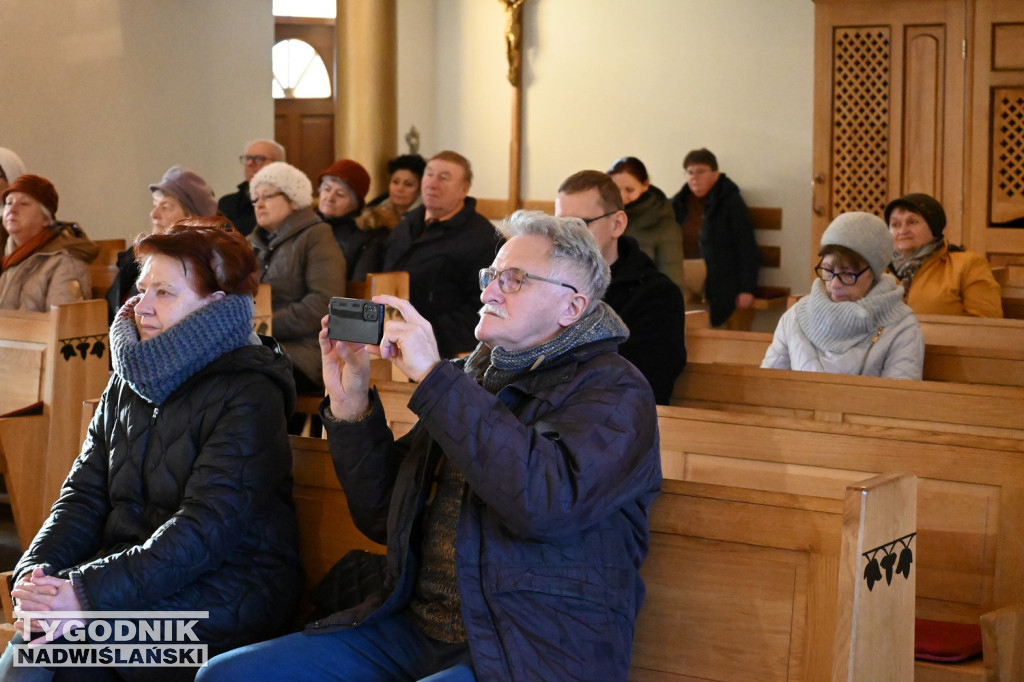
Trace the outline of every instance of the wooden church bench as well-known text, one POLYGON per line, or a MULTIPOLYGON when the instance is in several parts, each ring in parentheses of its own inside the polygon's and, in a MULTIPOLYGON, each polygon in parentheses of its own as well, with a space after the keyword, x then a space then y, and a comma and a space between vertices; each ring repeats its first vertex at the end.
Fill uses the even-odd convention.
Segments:
MULTIPOLYGON (((1024 600, 1024 547, 1019 530, 1024 522, 1024 441, 845 423, 833 423, 768 415, 658 406, 663 470, 665 477, 840 499, 847 484, 873 474, 902 472, 918 476, 918 552, 917 617, 949 622, 978 623, 982 616, 1001 608, 1019 609, 1024 600)), ((916 679, 984 679, 985 667, 997 665, 991 659, 960 666, 937 666, 918 663, 916 679)), ((1024 631, 1018 618, 1002 631, 1016 634, 995 649, 1017 651, 1024 645, 1024 631)))
POLYGON ((21 543, 26 546, 42 524, 80 448, 80 417, 82 400, 100 396, 109 378, 108 324, 105 300, 90 300, 54 307, 44 313, 0 310, 0 371, 7 382, 0 403, 0 412, 4 413, 37 402, 41 402, 41 414, 0 418, 0 450, 4 474, 21 543))
POLYGON ((963 434, 970 433, 987 437, 1024 439, 1024 388, 950 382, 920 381, 771 369, 733 365, 689 362, 677 381, 671 403, 678 406, 728 410, 814 419, 823 421, 895 426, 963 434))
POLYGON ((641 571, 648 591, 637 622, 630 679, 639 682, 708 679, 738 682, 749 680, 908 680, 913 667, 913 603, 916 566, 906 576, 894 575, 891 583, 877 582, 869 589, 862 575, 869 560, 892 549, 901 553, 904 541, 914 552, 915 479, 911 476, 883 476, 850 486, 842 500, 786 493, 768 492, 666 479, 651 512, 651 549, 641 571))

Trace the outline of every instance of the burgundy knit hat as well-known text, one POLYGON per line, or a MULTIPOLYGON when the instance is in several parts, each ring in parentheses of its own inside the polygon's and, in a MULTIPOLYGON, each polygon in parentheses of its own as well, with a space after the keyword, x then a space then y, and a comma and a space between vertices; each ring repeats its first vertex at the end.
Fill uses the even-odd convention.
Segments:
POLYGON ((333 176, 345 182, 358 196, 361 206, 369 190, 371 179, 365 168, 356 161, 348 159, 340 159, 319 174, 317 180, 318 185, 322 183, 324 177, 333 176))
POLYGON ((37 175, 25 174, 20 176, 4 190, 0 197, 0 201, 5 201, 7 196, 13 192, 21 192, 30 196, 48 210, 51 217, 55 218, 58 206, 59 196, 53 184, 47 179, 37 175))

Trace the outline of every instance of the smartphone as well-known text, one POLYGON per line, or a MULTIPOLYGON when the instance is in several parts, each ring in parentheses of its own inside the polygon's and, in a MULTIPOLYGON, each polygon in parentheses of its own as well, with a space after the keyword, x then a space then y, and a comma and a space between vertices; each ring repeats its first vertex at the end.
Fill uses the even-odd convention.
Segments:
POLYGON ((384 305, 367 300, 338 297, 331 297, 329 307, 328 337, 332 339, 379 346, 383 336, 383 327, 385 319, 384 305))

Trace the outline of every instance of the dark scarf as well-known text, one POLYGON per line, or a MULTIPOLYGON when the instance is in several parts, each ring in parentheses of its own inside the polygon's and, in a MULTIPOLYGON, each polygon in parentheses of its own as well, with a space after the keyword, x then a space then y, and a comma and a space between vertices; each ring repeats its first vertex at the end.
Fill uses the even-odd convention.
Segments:
POLYGON ((521 374, 552 363, 568 352, 583 345, 602 340, 613 339, 622 344, 629 336, 628 328, 610 306, 601 301, 595 309, 577 322, 564 329, 552 339, 540 345, 521 350, 511 351, 499 346, 492 349, 480 343, 466 361, 465 372, 474 376, 485 389, 492 393, 497 393, 521 374))
POLYGON ((923 264, 929 258, 945 244, 944 238, 939 237, 906 256, 902 256, 898 253, 894 253, 892 264, 893 269, 903 289, 905 298, 907 293, 917 272, 923 264))
POLYGON ((185 381, 211 362, 226 353, 252 342, 254 305, 250 296, 228 295, 195 311, 159 335, 141 342, 134 319, 134 308, 141 297, 137 296, 128 300, 118 313, 110 329, 110 341, 114 373, 126 381, 135 392, 153 404, 160 405, 185 381))

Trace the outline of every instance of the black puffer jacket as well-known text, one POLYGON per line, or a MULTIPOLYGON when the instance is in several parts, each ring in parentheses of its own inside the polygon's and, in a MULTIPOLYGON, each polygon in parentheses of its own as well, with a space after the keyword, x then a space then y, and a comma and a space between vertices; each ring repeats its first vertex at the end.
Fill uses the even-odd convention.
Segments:
POLYGON ((247 345, 224 354, 186 380, 158 408, 141 397, 117 374, 111 379, 90 426, 89 434, 49 517, 16 568, 16 578, 37 565, 72 582, 84 610, 208 610, 211 614, 193 630, 210 648, 210 654, 280 634, 288 627, 302 586, 296 518, 291 497, 291 454, 285 422, 294 405, 295 390, 289 363, 271 339, 272 346, 247 345))

